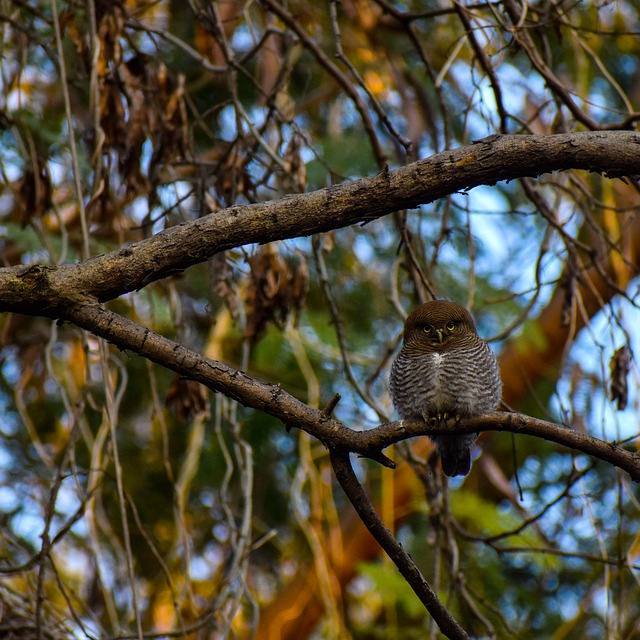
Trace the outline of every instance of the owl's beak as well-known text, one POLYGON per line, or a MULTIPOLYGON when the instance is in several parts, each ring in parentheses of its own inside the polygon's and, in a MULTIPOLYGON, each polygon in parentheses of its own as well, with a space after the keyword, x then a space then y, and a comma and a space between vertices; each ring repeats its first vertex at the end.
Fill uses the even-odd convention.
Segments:
POLYGON ((443 340, 443 331, 442 329, 438 329, 437 331, 438 339, 439 343, 442 344, 443 340))

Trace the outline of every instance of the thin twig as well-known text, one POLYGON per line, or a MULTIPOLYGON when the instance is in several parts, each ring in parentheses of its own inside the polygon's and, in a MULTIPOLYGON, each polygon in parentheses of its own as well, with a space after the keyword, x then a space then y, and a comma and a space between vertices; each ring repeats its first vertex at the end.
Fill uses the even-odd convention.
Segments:
POLYGON ((373 409, 381 420, 386 420, 387 417, 385 413, 368 394, 362 387, 352 369, 342 323, 337 305, 333 295, 319 237, 315 236, 312 242, 312 247, 318 270, 320 285, 322 291, 327 305, 338 343, 346 376, 359 397, 372 409, 373 409))
POLYGON ((69 140, 69 149, 72 157, 74 185, 80 220, 82 236, 82 255, 84 259, 90 258, 89 233, 81 181, 80 168, 77 150, 68 81, 66 73, 66 64, 56 0, 52 0, 51 4, 55 33, 61 84, 64 101, 69 140))

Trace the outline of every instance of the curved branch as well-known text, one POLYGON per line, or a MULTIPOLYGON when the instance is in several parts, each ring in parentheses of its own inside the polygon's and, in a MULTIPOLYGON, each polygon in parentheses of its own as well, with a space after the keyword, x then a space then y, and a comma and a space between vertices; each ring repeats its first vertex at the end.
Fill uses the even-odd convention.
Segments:
POLYGON ((401 209, 412 208, 460 191, 482 185, 560 170, 577 169, 600 172, 612 177, 640 175, 640 133, 626 131, 599 131, 542 136, 494 135, 470 145, 438 154, 395 170, 385 170, 376 175, 305 194, 291 195, 272 201, 251 205, 231 207, 163 231, 152 237, 73 265, 53 266, 11 267, 0 270, 0 310, 59 317, 56 312, 68 306, 68 298, 76 294, 90 295, 101 301, 107 301, 205 261, 218 252, 252 243, 261 243, 309 235, 369 221, 401 209), (25 278, 29 287, 22 286, 25 278))

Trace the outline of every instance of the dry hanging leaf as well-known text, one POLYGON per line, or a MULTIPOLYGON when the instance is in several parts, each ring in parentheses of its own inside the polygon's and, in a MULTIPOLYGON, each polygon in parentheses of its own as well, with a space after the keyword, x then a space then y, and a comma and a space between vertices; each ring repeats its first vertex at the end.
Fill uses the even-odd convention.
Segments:
POLYGON ((610 391, 612 401, 617 402, 617 410, 622 411, 626 408, 628 400, 628 381, 627 379, 630 368, 631 360, 631 351, 628 344, 618 349, 612 357, 610 362, 611 378, 610 391))
POLYGON ((20 214, 21 223, 23 228, 34 218, 42 218, 46 212, 52 205, 52 189, 50 177, 47 164, 36 157, 35 162, 35 167, 27 169, 18 183, 18 196, 17 203, 20 214))
POLYGON ((561 277, 559 285, 564 292, 562 309, 561 314, 561 326, 568 326, 571 322, 576 289, 578 282, 578 267, 575 252, 570 251, 565 271, 561 277))
POLYGON ((216 294, 220 296, 234 321, 238 318, 239 314, 238 303, 238 299, 232 279, 233 277, 233 272, 231 267, 227 260, 227 252, 222 252, 213 256, 209 261, 209 266, 212 279, 212 287, 216 294))
POLYGON ((306 294, 308 277, 306 264, 302 260, 296 265, 285 260, 278 252, 275 245, 270 244, 262 247, 248 260, 251 268, 250 281, 246 298, 247 314, 246 334, 254 341, 258 339, 268 324, 272 322, 282 329, 289 314, 293 309, 297 314, 302 307, 306 294))
POLYGON ((208 411, 208 401, 206 388, 198 382, 175 376, 167 392, 165 401, 165 405, 179 420, 186 421, 201 413, 208 411))

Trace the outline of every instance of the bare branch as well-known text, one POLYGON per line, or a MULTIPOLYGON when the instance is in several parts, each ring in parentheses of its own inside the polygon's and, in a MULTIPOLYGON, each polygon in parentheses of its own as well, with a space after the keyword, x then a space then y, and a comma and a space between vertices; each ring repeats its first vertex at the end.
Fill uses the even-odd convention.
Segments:
POLYGON ((471 433, 483 431, 504 431, 538 437, 571 448, 609 463, 627 472, 635 482, 640 482, 640 453, 628 451, 614 442, 608 442, 569 428, 519 413, 503 412, 494 412, 482 416, 458 421, 450 420, 446 424, 435 427, 424 423, 400 421, 387 423, 366 432, 358 432, 362 440, 357 451, 368 458, 368 451, 375 452, 385 448, 398 441, 417 436, 448 433, 454 428, 457 433, 471 433))
POLYGON ((349 459, 349 453, 343 450, 330 449, 331 460, 336 477, 365 525, 370 532, 396 565, 407 582, 412 588, 447 638, 463 640, 469 638, 468 634, 453 617, 424 578, 411 557, 380 519, 354 472, 349 459))
POLYGON ((65 308, 73 294, 91 295, 103 302, 135 290, 206 260, 218 252, 252 243, 261 243, 304 236, 370 221, 395 211, 428 203, 461 190, 558 170, 577 169, 600 172, 610 177, 640 176, 639 132, 609 131, 536 136, 513 135, 491 136, 473 144, 432 156, 401 168, 306 194, 288 196, 269 202, 243 206, 234 206, 161 232, 150 238, 74 265, 56 267, 20 266, 0 270, 0 310, 58 317, 55 307, 65 308))
POLYGON ((387 467, 396 466, 381 452, 392 444, 412 437, 446 433, 455 427, 457 433, 469 433, 486 430, 507 431, 540 437, 577 450, 609 463, 627 472, 635 482, 640 482, 640 454, 631 452, 614 443, 610 443, 574 430, 518 413, 496 412, 475 418, 447 422, 439 426, 401 421, 386 423, 367 431, 353 431, 321 409, 313 409, 284 391, 279 385, 263 383, 234 368, 206 357, 179 344, 161 336, 111 311, 101 304, 94 303, 69 307, 64 318, 111 342, 120 348, 132 351, 174 371, 187 378, 195 380, 249 407, 263 411, 279 419, 289 428, 296 427, 317 438, 327 446, 353 452, 377 461, 387 467))

